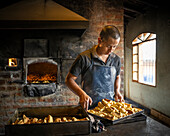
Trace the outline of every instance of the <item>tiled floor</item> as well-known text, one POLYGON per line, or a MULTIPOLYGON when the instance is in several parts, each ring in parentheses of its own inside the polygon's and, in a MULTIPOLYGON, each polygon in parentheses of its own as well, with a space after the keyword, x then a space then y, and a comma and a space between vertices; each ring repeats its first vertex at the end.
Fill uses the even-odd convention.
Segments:
POLYGON ((133 123, 120 124, 108 126, 106 127, 107 131, 104 131, 100 133, 93 133, 89 135, 92 136, 96 136, 94 135, 101 136, 170 136, 170 128, 149 117, 147 117, 146 121, 133 122, 133 123))

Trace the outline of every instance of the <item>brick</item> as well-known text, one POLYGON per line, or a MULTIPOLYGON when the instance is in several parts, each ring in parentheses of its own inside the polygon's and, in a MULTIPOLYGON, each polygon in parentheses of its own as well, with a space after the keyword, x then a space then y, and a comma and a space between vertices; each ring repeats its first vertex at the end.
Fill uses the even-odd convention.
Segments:
POLYGON ((27 102, 25 106, 25 103, 23 107, 22 105, 22 109, 24 106, 24 108, 31 107, 33 106, 31 104, 27 104, 27 102))
POLYGON ((26 101, 24 99, 20 99, 16 102, 23 103, 26 101))
POLYGON ((48 101, 46 102, 54 102, 54 99, 50 98, 46 100, 48 101))
POLYGON ((10 73, 0 73, 0 78, 10 78, 10 73))
POLYGON ((1 98, 5 98, 10 97, 10 95, 6 93, 7 94, 3 93, 5 94, 1 94, 1 98))
POLYGON ((7 114, 10 115, 14 115, 15 111, 16 110, 12 111, 8 111, 7 114))
POLYGON ((12 107, 12 105, 3 105, 2 108, 3 109, 5 110, 13 108, 12 107))
POLYGON ((39 100, 39 102, 45 102, 45 99, 41 98, 37 100, 39 100))
POLYGON ((106 24, 109 25, 123 25, 123 21, 118 21, 112 20, 108 20, 106 24))
POLYGON ((74 98, 70 98, 66 101, 72 102, 75 102, 77 99, 73 97, 74 98))
POLYGON ((0 116, 2 116, 0 117, 5 116, 5 111, 0 111, 0 116))
POLYGON ((116 47, 116 50, 121 50, 122 52, 123 48, 123 47, 119 45, 119 46, 116 47))
POLYGON ((13 103, 14 101, 14 99, 13 99, 9 98, 11 99, 6 99, 5 102, 7 104, 13 103))
POLYGON ((123 19, 123 15, 115 15, 115 19, 123 19))
POLYGON ((8 85, 7 90, 11 91, 15 91, 17 89, 16 86, 9 86, 8 85))
POLYGON ((17 90, 19 91, 23 90, 23 87, 18 87, 17 90))
POLYGON ((4 116, 3 119, 4 122, 8 122, 8 121, 10 118, 6 116, 4 116))
POLYGON ((106 17, 107 18, 115 19, 116 17, 116 16, 110 13, 111 14, 107 14, 106 17))
POLYGON ((4 85, 5 84, 5 80, 0 80, 0 85, 4 85))
POLYGON ((16 93, 15 96, 22 96, 22 94, 20 93, 16 93))
POLYGON ((13 108, 16 109, 20 108, 22 106, 18 105, 13 105, 13 108))
POLYGON ((0 91, 5 91, 6 89, 6 87, 0 86, 0 91))
POLYGON ((29 99, 25 102, 32 103, 36 103, 36 99, 29 99))

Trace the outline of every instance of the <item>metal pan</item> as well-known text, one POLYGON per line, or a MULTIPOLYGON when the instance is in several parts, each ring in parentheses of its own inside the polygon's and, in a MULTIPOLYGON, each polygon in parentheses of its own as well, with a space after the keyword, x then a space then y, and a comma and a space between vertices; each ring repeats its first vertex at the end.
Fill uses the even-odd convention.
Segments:
POLYGON ((88 112, 88 114, 93 116, 94 118, 99 119, 100 119, 103 124, 107 126, 107 125, 111 125, 120 123, 124 121, 125 122, 129 122, 127 120, 140 115, 144 113, 144 110, 141 111, 133 114, 131 114, 125 117, 120 118, 116 120, 110 120, 106 118, 102 117, 99 116, 88 112))
POLYGON ((87 135, 91 133, 91 124, 90 120, 81 121, 67 122, 48 123, 36 124, 31 124, 15 125, 11 125, 16 119, 17 117, 22 118, 23 113, 24 114, 28 117, 32 117, 43 118, 49 115, 49 114, 53 116, 54 117, 74 117, 72 116, 79 118, 89 117, 88 115, 83 108, 79 105, 75 105, 71 106, 67 106, 47 107, 39 107, 23 108, 16 110, 16 111, 13 117, 9 120, 8 125, 5 126, 5 128, 6 136, 31 136, 40 136, 38 135, 45 136, 64 135, 80 135, 85 134, 87 135))

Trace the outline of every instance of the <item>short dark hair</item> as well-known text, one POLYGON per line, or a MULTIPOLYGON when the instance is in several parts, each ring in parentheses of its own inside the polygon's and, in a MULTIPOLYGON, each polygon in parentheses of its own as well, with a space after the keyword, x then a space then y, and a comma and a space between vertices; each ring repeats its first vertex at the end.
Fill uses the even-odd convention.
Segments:
POLYGON ((108 25, 104 27, 100 33, 100 36, 101 40, 106 40, 109 38, 107 37, 111 37, 115 39, 116 39, 120 38, 120 33, 117 27, 116 27, 112 25, 108 25))

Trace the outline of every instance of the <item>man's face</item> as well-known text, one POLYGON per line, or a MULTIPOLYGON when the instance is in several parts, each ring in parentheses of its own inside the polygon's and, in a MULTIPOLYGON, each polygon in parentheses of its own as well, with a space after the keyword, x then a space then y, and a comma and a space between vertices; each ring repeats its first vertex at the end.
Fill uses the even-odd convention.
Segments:
POLYGON ((102 48, 103 54, 108 55, 115 50, 118 45, 120 41, 120 38, 116 39, 115 39, 111 37, 107 38, 109 39, 103 41, 100 39, 101 40, 100 43, 102 48))

